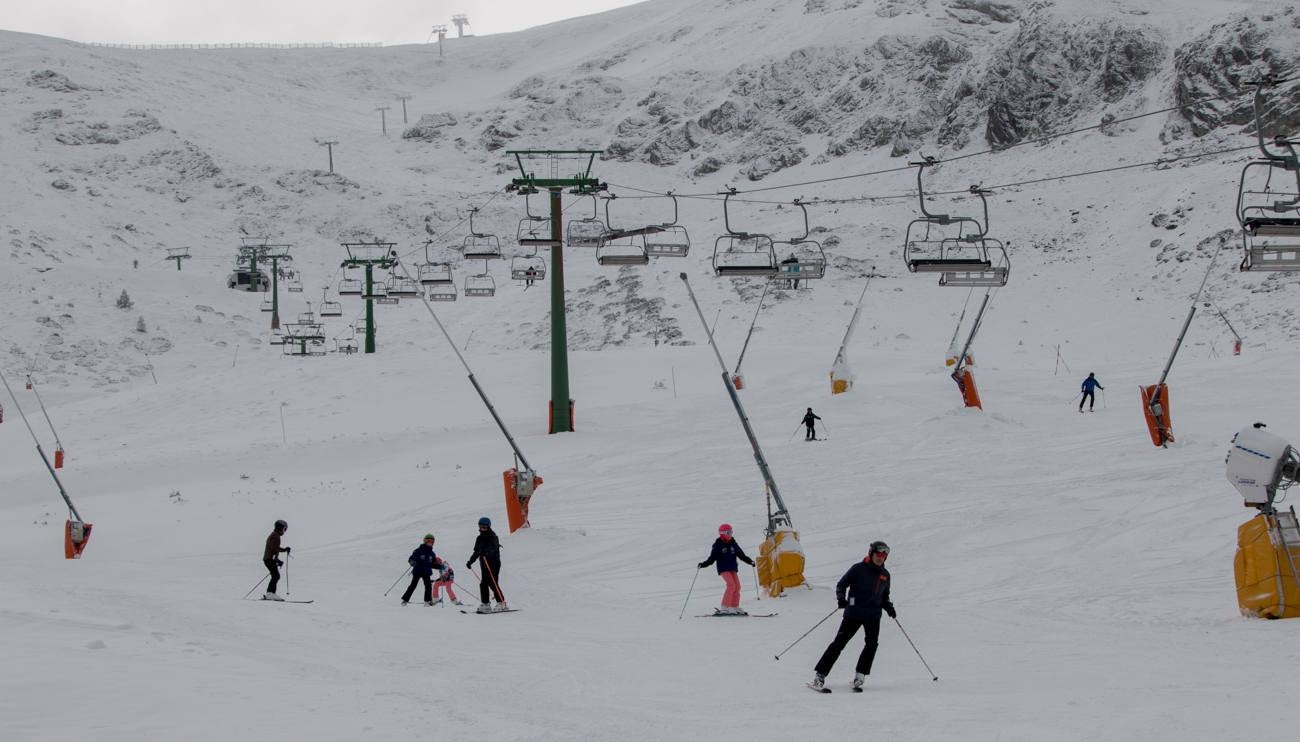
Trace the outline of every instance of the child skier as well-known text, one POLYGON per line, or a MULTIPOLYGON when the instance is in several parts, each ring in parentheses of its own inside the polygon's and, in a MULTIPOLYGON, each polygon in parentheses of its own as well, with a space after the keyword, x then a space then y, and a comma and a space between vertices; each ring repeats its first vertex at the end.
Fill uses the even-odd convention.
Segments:
POLYGON ((408 558, 408 563, 412 569, 412 578, 410 584, 401 597, 401 602, 403 606, 407 605, 418 584, 422 581, 424 585, 424 603, 429 606, 433 605, 431 577, 434 569, 443 563, 436 555, 433 549, 435 538, 432 534, 425 534, 421 543, 411 554, 408 558))
POLYGON ((485 516, 478 520, 479 533, 476 539, 473 551, 466 564, 467 569, 472 569, 477 561, 481 569, 480 580, 480 595, 481 603, 476 613, 491 613, 495 611, 506 611, 508 608, 499 586, 500 573, 501 567, 499 538, 491 528, 491 519, 485 516), (489 603, 489 590, 497 601, 495 609, 489 603))
POLYGON ((738 561, 743 561, 752 566, 755 564, 732 537, 733 530, 731 525, 725 523, 719 526, 718 537, 713 544, 709 558, 698 564, 698 568, 702 569, 716 562, 716 568, 726 585, 720 608, 715 610, 715 615, 749 615, 739 608, 741 585, 738 575, 738 561))
POLYGON ((443 599, 440 595, 440 589, 445 587, 449 600, 455 605, 459 606, 464 604, 457 598, 453 588, 454 580, 454 573, 449 563, 442 561, 439 574, 433 585, 434 604, 437 605, 443 603, 443 599))
POLYGON ((824 681, 844 648, 861 627, 864 631, 864 647, 858 659, 852 689, 860 693, 866 678, 870 673, 877 649, 882 611, 892 618, 897 615, 890 598, 890 575, 884 565, 889 553, 889 546, 883 540, 870 543, 868 556, 861 562, 855 564, 845 573, 836 586, 837 603, 844 613, 838 632, 815 666, 815 678, 808 686, 819 691, 828 692, 824 687, 824 681))
POLYGON ((281 547, 281 538, 287 530, 287 522, 283 520, 275 520, 272 533, 267 537, 264 551, 263 562, 270 574, 270 581, 263 597, 264 600, 284 601, 276 592, 280 577, 279 566, 283 566, 283 561, 279 559, 279 553, 283 552, 287 554, 291 553, 291 547, 281 547))

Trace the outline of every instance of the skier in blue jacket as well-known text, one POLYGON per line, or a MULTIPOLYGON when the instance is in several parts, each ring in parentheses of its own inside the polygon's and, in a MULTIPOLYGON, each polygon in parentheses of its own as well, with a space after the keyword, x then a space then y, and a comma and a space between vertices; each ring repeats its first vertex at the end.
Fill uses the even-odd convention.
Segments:
POLYGON ((1093 411, 1093 406, 1095 402, 1095 389, 1104 389, 1096 379, 1094 373, 1090 372, 1087 378, 1082 382, 1081 391, 1081 396, 1079 406, 1079 412, 1083 412, 1083 405, 1086 400, 1088 403, 1089 411, 1093 411))
POLYGON ((436 555, 433 549, 435 541, 433 534, 425 534, 422 543, 413 551, 408 559, 408 563, 412 570, 412 581, 402 596, 401 605, 407 605, 419 582, 423 580, 424 588, 424 601, 426 605, 433 606, 432 587, 431 579, 435 568, 440 568, 443 563, 436 555))
POLYGON ((870 543, 868 556, 861 562, 853 565, 836 584, 837 605, 844 610, 842 622, 835 637, 816 665, 814 680, 808 685, 817 690, 823 689, 825 679, 844 648, 861 627, 864 631, 864 646, 857 662, 853 690, 860 693, 867 676, 870 672, 877 649, 882 611, 892 618, 897 615, 890 598, 890 573, 883 565, 889 554, 889 546, 883 540, 870 543))

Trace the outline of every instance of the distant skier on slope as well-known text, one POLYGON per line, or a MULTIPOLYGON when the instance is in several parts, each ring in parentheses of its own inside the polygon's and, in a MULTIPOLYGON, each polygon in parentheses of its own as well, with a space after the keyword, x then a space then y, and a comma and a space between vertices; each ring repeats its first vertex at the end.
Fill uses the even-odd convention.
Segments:
POLYGON ((424 601, 426 605, 433 605, 432 586, 432 571, 442 563, 434 551, 433 547, 435 540, 434 534, 425 534, 420 545, 414 550, 408 558, 408 563, 412 569, 412 579, 409 586, 403 594, 401 600, 401 605, 407 605, 418 584, 422 581, 424 585, 424 601))
POLYGON ((726 585, 720 608, 716 609, 715 614, 726 615, 749 615, 739 607, 741 591, 741 584, 738 575, 738 561, 743 561, 752 566, 755 564, 732 537, 733 530, 731 525, 725 523, 719 526, 718 537, 713 544, 710 556, 698 564, 698 568, 702 569, 716 562, 716 568, 726 585))
POLYGON ((872 666, 877 649, 882 611, 892 618, 897 615, 890 598, 890 572, 883 566, 889 554, 889 546, 883 540, 870 543, 868 556, 861 562, 853 564, 836 585, 837 605, 844 610, 844 616, 836 635, 816 665, 814 680, 808 685, 816 690, 822 690, 827 676, 844 648, 861 627, 864 631, 864 647, 857 661, 853 690, 860 692, 872 666))
POLYGON ((291 553, 291 547, 281 547, 281 538, 287 530, 287 522, 283 520, 275 520, 272 533, 267 537, 264 551, 263 562, 270 574, 270 582, 262 599, 269 600, 284 601, 276 592, 280 578, 280 572, 278 568, 283 565, 283 561, 279 559, 279 553, 283 552, 287 554, 291 553))
POLYGON ((1081 396, 1079 406, 1079 412, 1083 412, 1084 401, 1088 402, 1089 411, 1092 411, 1095 401, 1095 389, 1105 389, 1100 384, 1095 377, 1095 373, 1090 372, 1087 378, 1082 382, 1081 389, 1081 396))
POLYGON ((806 435, 805 440, 816 440, 815 425, 815 421, 822 419, 813 413, 810 406, 802 419, 802 424, 806 426, 806 435))
POLYGON ((478 520, 479 533, 476 539, 473 551, 465 567, 472 569, 477 560, 482 571, 480 575, 480 604, 476 613, 488 613, 508 610, 506 603, 499 586, 501 564, 499 538, 491 528, 491 519, 485 516, 478 520), (489 603, 489 590, 495 598, 497 607, 493 608, 489 603))

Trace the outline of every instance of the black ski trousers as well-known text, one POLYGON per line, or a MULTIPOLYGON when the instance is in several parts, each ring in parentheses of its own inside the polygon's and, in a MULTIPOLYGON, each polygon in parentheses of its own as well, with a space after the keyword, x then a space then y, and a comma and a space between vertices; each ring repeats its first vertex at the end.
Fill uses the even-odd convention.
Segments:
POLYGON ((814 423, 810 422, 805 423, 806 427, 806 436, 805 440, 811 440, 816 438, 814 423))
POLYGON ((424 601, 427 603, 432 601, 432 587, 431 576, 427 575, 421 575, 417 576, 413 575, 410 584, 402 596, 402 602, 408 602, 413 594, 419 582, 423 579, 424 587, 424 601))
POLYGON ((280 580, 280 571, 274 559, 264 559, 264 563, 270 574, 270 580, 266 592, 272 593, 276 593, 279 580, 280 580))
POLYGON ((482 571, 480 575, 480 602, 484 604, 489 603, 489 591, 494 596, 497 602, 504 603, 504 599, 499 588, 500 572, 500 561, 480 558, 479 566, 482 571))
POLYGON ((844 617, 836 635, 816 665, 815 672, 824 676, 828 675, 840 654, 861 627, 864 631, 865 645, 857 661, 856 672, 869 676, 877 649, 881 618, 863 620, 844 617))
POLYGON ((1095 392, 1090 390, 1083 392, 1080 400, 1079 409, 1081 412, 1086 401, 1090 410, 1093 408, 1095 401, 1095 392))

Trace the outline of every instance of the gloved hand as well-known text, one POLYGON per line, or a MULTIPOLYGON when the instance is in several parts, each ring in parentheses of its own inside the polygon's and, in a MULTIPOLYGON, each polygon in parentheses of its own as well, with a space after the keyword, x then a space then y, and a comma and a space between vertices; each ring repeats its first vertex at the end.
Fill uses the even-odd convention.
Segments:
POLYGON ((466 562, 466 568, 468 569, 472 569, 473 565, 473 561, 472 559, 466 562))
POLYGON ((707 562, 701 562, 697 564, 697 569, 702 569, 706 567, 707 566, 707 562))
POLYGON ((753 560, 751 559, 745 559, 744 561, 749 565, 752 567, 756 565, 753 560))
POLYGON ((413 559, 408 559, 408 565, 413 568, 416 566, 416 561, 413 559))
POLYGON ((284 547, 283 550, 286 553, 291 553, 291 547, 284 547))
POLYGON ((896 610, 892 604, 888 604, 883 607, 885 612, 890 618, 896 618, 896 610))
POLYGON ((837 598, 837 604, 838 608, 843 609, 848 607, 849 605, 847 598, 837 598))
POLYGON ((278 566, 283 566, 284 562, 281 560, 277 558, 274 563, 278 566))

